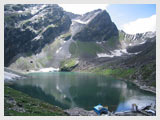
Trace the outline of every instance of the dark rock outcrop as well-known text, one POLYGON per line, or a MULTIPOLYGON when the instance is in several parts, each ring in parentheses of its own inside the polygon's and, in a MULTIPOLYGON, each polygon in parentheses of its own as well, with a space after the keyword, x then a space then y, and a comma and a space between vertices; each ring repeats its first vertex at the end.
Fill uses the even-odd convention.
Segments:
POLYGON ((65 14, 69 16, 71 18, 69 19, 74 19, 78 17, 80 17, 80 15, 72 13, 73 12, 69 12, 65 11, 65 14))
MULTIPOLYGON (((100 11, 84 28, 73 37, 74 40, 87 41, 106 41, 110 38, 114 36, 118 36, 118 30, 115 24, 112 22, 110 17, 108 13, 104 10, 105 11, 100 11)), ((83 20, 88 18, 85 17, 83 18, 81 19, 83 20)), ((86 14, 89 14, 90 17, 90 14, 88 13, 86 14)), ((85 16, 87 15, 84 15, 84 17, 85 16)))

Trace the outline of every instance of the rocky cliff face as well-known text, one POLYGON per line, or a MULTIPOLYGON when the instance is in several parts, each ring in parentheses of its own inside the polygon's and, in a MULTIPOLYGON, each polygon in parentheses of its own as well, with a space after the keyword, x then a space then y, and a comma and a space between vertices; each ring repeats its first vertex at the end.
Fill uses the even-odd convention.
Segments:
POLYGON ((87 13, 83 16, 79 18, 80 22, 81 20, 83 25, 83 22, 86 23, 86 24, 82 30, 76 34, 73 38, 74 40, 87 41, 96 41, 100 42, 102 41, 106 41, 112 37, 114 36, 118 36, 118 30, 114 23, 112 22, 110 17, 108 13, 104 10, 105 11, 99 10, 95 10, 97 11, 92 11, 91 13, 87 13))

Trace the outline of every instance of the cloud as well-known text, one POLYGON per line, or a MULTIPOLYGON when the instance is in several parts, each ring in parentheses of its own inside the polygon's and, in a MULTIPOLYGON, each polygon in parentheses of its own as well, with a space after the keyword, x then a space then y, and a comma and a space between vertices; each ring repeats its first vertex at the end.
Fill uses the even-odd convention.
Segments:
POLYGON ((66 11, 71 12, 77 14, 84 14, 84 13, 92 11, 96 9, 105 9, 106 11, 106 9, 108 5, 109 4, 59 4, 59 6, 60 6, 66 11))
POLYGON ((149 31, 156 31, 156 15, 152 15, 151 17, 145 18, 141 18, 136 20, 123 25, 120 27, 122 30, 129 34, 143 33, 149 31))

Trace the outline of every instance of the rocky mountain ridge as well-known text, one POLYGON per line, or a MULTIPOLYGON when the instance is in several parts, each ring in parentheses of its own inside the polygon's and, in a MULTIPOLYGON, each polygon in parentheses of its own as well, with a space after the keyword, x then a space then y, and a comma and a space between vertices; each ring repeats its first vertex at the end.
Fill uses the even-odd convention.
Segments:
POLYGON ((66 15, 64 13, 62 9, 57 5, 24 5, 26 6, 20 5, 6 5, 5 8, 5 31, 5 54, 8 54, 5 58, 5 66, 9 65, 11 60, 19 54, 24 54, 25 56, 29 56, 33 54, 40 53, 42 48, 47 44, 53 42, 55 38, 69 30, 69 29, 71 22, 70 18, 66 15), (26 16, 27 17, 22 17, 22 16, 26 16), (12 51, 15 50, 16 52, 12 51))

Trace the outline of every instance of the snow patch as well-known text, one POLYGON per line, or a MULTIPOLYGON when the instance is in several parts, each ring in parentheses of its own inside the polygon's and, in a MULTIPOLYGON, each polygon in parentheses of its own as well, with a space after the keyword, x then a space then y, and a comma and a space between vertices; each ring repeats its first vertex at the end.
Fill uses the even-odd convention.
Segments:
POLYGON ((41 72, 50 72, 59 71, 59 68, 55 68, 49 67, 50 68, 45 68, 38 70, 41 72))
POLYGON ((114 57, 114 55, 110 55, 105 53, 98 53, 97 56, 100 57, 114 57))
POLYGON ((56 52, 57 55, 62 48, 61 46, 56 52))
POLYGON ((128 54, 127 50, 125 49, 119 49, 117 50, 111 51, 111 53, 115 56, 122 56, 124 54, 128 54))
POLYGON ((62 90, 58 87, 60 86, 56 85, 56 89, 60 92, 62 92, 62 90))
POLYGON ((34 40, 38 40, 43 36, 39 35, 35 37, 34 40))
POLYGON ((42 9, 48 5, 42 5, 41 8, 42 9))
POLYGON ((95 12, 93 16, 89 17, 91 18, 86 21, 82 21, 81 19, 75 19, 71 21, 77 22, 81 24, 88 24, 99 12, 100 11, 96 12, 95 12))
POLYGON ((45 68, 38 70, 41 72, 54 72, 59 71, 59 68, 55 68, 49 67, 50 68, 45 68))
POLYGON ((97 42, 99 41, 95 42, 98 44, 102 44, 102 42, 97 42))
POLYGON ((77 59, 75 64, 78 64, 79 63, 79 59, 78 61, 77 59))
POLYGON ((37 71, 33 70, 29 71, 32 73, 37 72, 58 72, 59 70, 59 68, 56 68, 50 67, 48 68, 43 68, 37 71))
POLYGON ((72 21, 77 22, 81 24, 87 24, 88 22, 89 21, 84 21, 86 22, 79 20, 81 19, 76 19, 72 21))
POLYGON ((136 55, 142 52, 141 50, 140 52, 132 53, 127 53, 130 55, 136 55))
POLYGON ((19 10, 21 11, 18 11, 18 13, 22 13, 24 11, 19 10))
POLYGON ((38 10, 37 6, 36 6, 32 8, 31 13, 33 15, 38 12, 38 10))
POLYGON ((102 53, 98 53, 97 56, 100 57, 110 57, 121 56, 125 54, 127 55, 131 55, 135 54, 135 55, 140 53, 141 52, 132 53, 128 53, 126 49, 118 49, 110 52, 112 53, 110 54, 102 53))
POLYGON ((145 41, 144 41, 138 44, 143 44, 147 42, 145 41))
POLYGON ((133 40, 136 40, 136 36, 135 34, 133 40))
POLYGON ((4 73, 4 80, 7 81, 12 81, 17 78, 20 78, 20 76, 13 73, 5 72, 4 73))

